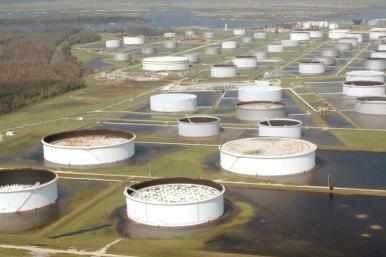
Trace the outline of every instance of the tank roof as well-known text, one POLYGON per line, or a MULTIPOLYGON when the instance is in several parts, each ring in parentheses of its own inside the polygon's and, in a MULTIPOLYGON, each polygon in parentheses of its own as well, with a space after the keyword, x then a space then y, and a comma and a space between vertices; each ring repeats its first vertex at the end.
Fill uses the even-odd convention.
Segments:
POLYGON ((187 117, 179 119, 179 122, 190 123, 211 123, 220 121, 221 120, 217 117, 209 116, 195 116, 191 117, 187 117))
POLYGON ((290 119, 270 119, 272 120, 268 120, 259 122, 259 125, 274 127, 287 127, 298 126, 302 125, 302 122, 298 120, 290 119))

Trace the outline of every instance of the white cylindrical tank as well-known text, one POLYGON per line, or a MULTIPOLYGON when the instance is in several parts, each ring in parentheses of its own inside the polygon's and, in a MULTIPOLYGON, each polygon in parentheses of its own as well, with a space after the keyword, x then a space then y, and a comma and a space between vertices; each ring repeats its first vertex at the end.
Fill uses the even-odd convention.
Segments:
POLYGON ((135 184, 129 187, 125 188, 124 195, 126 199, 127 210, 127 214, 130 219, 138 223, 154 226, 176 227, 197 225, 210 222, 222 216, 224 212, 224 196, 225 188, 220 184, 208 180, 179 177, 181 178, 164 178, 147 181, 135 184))
POLYGON ((355 33, 351 33, 347 36, 350 38, 356 38, 358 41, 358 43, 363 43, 363 34, 355 33))
POLYGON ((245 35, 246 34, 246 30, 244 29, 234 29, 233 32, 234 35, 237 36, 245 35))
POLYGON ((384 51, 376 51, 371 53, 370 58, 386 59, 386 50, 384 51))
POLYGON ((113 58, 115 62, 116 61, 128 61, 130 59, 131 55, 130 53, 118 53, 116 54, 115 54, 113 58))
POLYGON ((369 96, 367 97, 360 97, 355 99, 355 111, 359 113, 365 114, 378 115, 386 115, 386 96, 369 96))
POLYGON ((206 47, 204 50, 204 53, 207 55, 216 55, 220 53, 220 47, 214 46, 208 46, 210 47, 206 47))
POLYGON ((335 45, 334 43, 334 48, 340 51, 341 52, 349 51, 353 50, 353 47, 351 43, 336 43, 335 45))
POLYGON ((378 44, 378 51, 383 51, 381 52, 386 51, 386 43, 382 43, 378 44))
POLYGON ((308 32, 309 32, 310 36, 311 39, 318 38, 323 38, 323 32, 321 30, 313 29, 311 30, 304 30, 308 32))
POLYGON ((189 54, 185 54, 184 57, 186 57, 189 61, 189 63, 198 63, 200 61, 200 57, 198 53, 187 53, 189 54))
POLYGON ((386 59, 378 58, 367 58, 364 63, 364 67, 366 70, 383 71, 386 69, 386 59))
POLYGON ((259 123, 259 137, 278 137, 297 138, 301 138, 302 130, 302 122, 298 120, 292 119, 270 119, 272 120, 268 120, 260 122, 259 123))
POLYGON ((282 88, 278 86, 263 86, 252 85, 248 86, 245 86, 239 87, 238 92, 238 101, 242 102, 261 101, 280 102, 282 99, 282 88))
POLYGON ((283 52, 283 47, 284 46, 275 44, 273 45, 268 45, 267 47, 267 51, 270 53, 276 53, 283 52))
POLYGON ((253 69, 257 68, 257 60, 255 56, 237 56, 232 59, 232 63, 237 66, 238 69, 253 69))
POLYGON ((336 23, 329 23, 328 28, 331 30, 335 30, 339 28, 339 25, 336 23))
POLYGON ((216 117, 210 116, 188 116, 178 120, 178 134, 182 136, 189 137, 209 137, 216 136, 220 134, 220 119, 216 117))
POLYGON ((352 71, 346 72, 346 81, 372 81, 385 82, 384 72, 376 71, 358 70, 360 71, 352 71))
POLYGON ((236 108, 236 117, 241 120, 248 121, 261 121, 269 119, 280 118, 285 117, 286 113, 285 108, 285 104, 280 102, 264 101, 253 101, 249 102, 241 102, 237 103, 236 108))
POLYGON ((299 41, 295 40, 287 39, 287 40, 285 39, 283 40, 281 40, 281 45, 284 47, 295 47, 299 46, 299 41))
POLYGON ((123 44, 126 45, 137 45, 144 44, 145 40, 145 37, 142 35, 138 36, 127 36, 123 37, 123 44))
POLYGON ((207 31, 203 33, 203 37, 207 39, 210 39, 214 37, 214 32, 210 31, 207 31))
POLYGON ((254 35, 254 39, 266 39, 267 33, 265 32, 256 32, 252 35, 254 35))
POLYGON ((152 71, 174 71, 185 70, 189 68, 189 62, 188 58, 184 57, 172 56, 161 56, 159 57, 154 57, 144 58, 143 61, 143 70, 152 71))
POLYGON ((307 61, 303 61, 299 63, 299 73, 302 74, 322 74, 325 72, 325 68, 324 63, 323 63, 319 61, 314 61, 311 60, 307 61))
POLYGON ((176 33, 172 32, 166 32, 165 34, 164 32, 164 37, 167 38, 172 38, 176 37, 176 33))
POLYGON ((121 41, 119 40, 108 40, 104 43, 106 44, 106 48, 114 49, 115 48, 119 48, 121 45, 121 41))
POLYGON ((251 43, 253 40, 253 38, 249 36, 245 36, 241 38, 241 42, 244 43, 251 43))
POLYGON ((344 38, 348 36, 351 32, 351 29, 334 29, 329 31, 329 39, 335 39, 344 38))
POLYGON ((177 49, 178 45, 179 44, 175 41, 168 41, 164 43, 164 48, 169 49, 177 49))
POLYGON ((380 36, 381 37, 386 36, 386 28, 373 28, 369 30, 369 39, 372 40, 378 40, 380 36))
POLYGON ((226 41, 222 42, 222 48, 225 49, 236 49, 237 47, 237 42, 235 41, 226 41))
POLYGON ((319 57, 314 57, 312 60, 316 62, 320 62, 324 64, 326 66, 330 66, 335 65, 336 61, 335 57, 329 57, 317 56, 319 57))
POLYGON ((255 56, 257 60, 257 61, 262 60, 266 60, 268 57, 268 53, 265 51, 257 51, 256 53, 255 51, 255 56))
POLYGON ((192 30, 189 30, 185 31, 185 36, 188 37, 195 37, 196 35, 196 31, 192 30))
POLYGON ((135 154, 135 136, 133 133, 113 130, 97 130, 90 129, 86 130, 77 130, 57 133, 48 136, 42 139, 44 159, 49 162, 64 165, 97 165, 115 163, 129 158, 135 154))
POLYGON ((301 139, 277 137, 259 137, 255 138, 247 138, 239 139, 227 142, 219 146, 220 152, 220 164, 223 169, 232 172, 240 174, 258 176, 282 176, 302 173, 313 169, 315 165, 315 154, 317 147, 315 144, 301 139))
POLYGON ((347 96, 355 97, 370 96, 381 96, 385 95, 385 83, 383 82, 369 81, 347 81, 343 83, 342 84, 343 90, 343 94, 347 96))
POLYGON ((22 169, 8 169, 0 170, 0 213, 18 213, 35 210, 55 203, 58 198, 58 187, 57 183, 58 177, 55 173, 47 170, 31 169, 24 168, 22 169))
POLYGON ((216 64, 218 65, 213 65, 211 68, 211 77, 218 78, 222 78, 235 77, 237 74, 237 67, 236 65, 224 64, 216 64))
POLYGON ((292 40, 301 41, 305 41, 310 40, 310 33, 306 31, 292 31, 294 32, 290 32, 290 39, 292 40))
POLYGON ((357 38, 340 38, 339 40, 338 38, 338 43, 350 43, 354 49, 358 48, 358 45, 359 43, 357 38))
POLYGON ((165 93, 163 94, 154 95, 150 97, 150 108, 152 111, 163 112, 194 112, 197 108, 197 96, 193 94, 179 93, 165 93))
POLYGON ((320 56, 325 57, 333 57, 337 58, 340 57, 341 54, 339 50, 334 48, 329 48, 327 49, 321 49, 320 52, 320 56))

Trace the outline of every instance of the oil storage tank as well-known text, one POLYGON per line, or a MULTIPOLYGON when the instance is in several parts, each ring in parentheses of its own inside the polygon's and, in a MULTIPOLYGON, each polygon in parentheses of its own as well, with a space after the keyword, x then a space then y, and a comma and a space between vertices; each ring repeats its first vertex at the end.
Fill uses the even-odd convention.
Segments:
POLYGON ((238 101, 243 102, 259 101, 263 101, 280 102, 282 99, 282 88, 278 86, 264 86, 251 85, 247 86, 243 86, 238 89, 238 101))
POLYGON ((175 32, 166 32, 165 34, 164 32, 164 37, 167 38, 173 38, 177 36, 175 32))
POLYGON ((257 67, 257 60, 255 56, 237 56, 232 59, 232 63, 237 66, 238 69, 256 69, 257 67))
POLYGON ((380 58, 367 58, 364 62, 364 67, 366 70, 383 71, 386 69, 386 59, 380 58))
POLYGON ((335 43, 334 46, 334 48, 338 50, 343 53, 343 52, 348 51, 354 50, 353 49, 353 45, 350 43, 335 43))
POLYGON ((128 61, 130 59, 131 55, 130 53, 118 53, 116 54, 115 54, 113 58, 115 62, 116 61, 128 61))
POLYGON ((78 130, 62 132, 46 136, 42 139, 44 159, 49 162, 64 165, 98 165, 118 162, 132 157, 135 153, 135 139, 136 137, 133 133, 113 130, 97 129, 87 129, 85 130, 78 130))
POLYGON ((266 39, 267 35, 267 33, 265 32, 256 32, 253 34, 255 40, 256 39, 266 39))
POLYGON ((226 78, 233 77, 237 76, 237 66, 232 64, 216 64, 211 67, 211 77, 216 78, 226 78))
POLYGON ((301 138, 302 126, 302 122, 298 120, 292 119, 286 119, 280 118, 282 119, 272 119, 264 121, 259 122, 258 126, 259 128, 259 137, 278 137, 297 138, 301 138))
POLYGON ((386 96, 367 96, 365 97, 359 97, 355 99, 355 111, 359 113, 365 114, 376 115, 386 115, 386 96))
POLYGON ((58 198, 58 187, 57 183, 58 177, 55 173, 47 170, 24 168, 19 169, 4 169, 0 170, 0 213, 17 213, 35 210, 55 203, 58 198))
POLYGON ((236 49, 237 47, 237 42, 235 41, 226 41, 222 42, 222 48, 225 49, 236 49))
POLYGON ((126 45, 139 45, 144 44, 145 40, 145 37, 142 35, 138 35, 140 36, 127 36, 123 37, 123 44, 126 45))
POLYGON ((384 73, 379 71, 358 70, 357 70, 356 71, 352 71, 346 72, 346 81, 375 81, 384 82, 385 80, 384 73))
POLYGON ((304 60, 299 63, 299 73, 302 74, 322 74, 325 72, 325 68, 324 63, 323 63, 319 61, 308 60, 304 60))
POLYGON ((327 48, 325 49, 321 49, 320 52, 320 56, 325 57, 333 57, 337 58, 340 57, 341 54, 339 50, 334 48, 327 48))
POLYGON ((245 35, 246 34, 246 30, 244 29, 234 29, 233 32, 234 35, 237 36, 245 35))
POLYGON ((220 154, 220 164, 223 169, 238 174, 258 176, 284 176, 302 173, 313 169, 315 165, 315 153, 317 146, 310 142, 301 139, 278 137, 259 137, 255 138, 246 138, 229 141, 219 146, 220 154))
POLYGON ((379 51, 375 51, 371 53, 370 58, 373 58, 386 59, 386 51, 381 51, 377 50, 379 51))
POLYGON ((278 44, 272 44, 267 46, 267 51, 270 53, 278 53, 283 52, 283 46, 278 44))
POLYGON ((347 38, 342 38, 338 39, 338 43, 350 43, 352 45, 353 49, 359 48, 358 47, 359 43, 357 38, 349 38, 345 37, 347 38))
POLYGON ((295 47, 299 46, 299 41, 295 40, 287 39, 283 39, 285 40, 281 40, 281 45, 284 47, 295 47))
POLYGON ((210 222, 219 218, 224 214, 224 196, 225 188, 220 184, 208 180, 188 178, 176 177, 171 178, 164 178, 141 182, 125 188, 124 195, 126 199, 127 211, 127 216, 132 220, 138 223, 154 226, 179 227, 197 225, 210 222))
POLYGON ((164 43, 164 47, 165 49, 169 49, 173 50, 177 49, 178 45, 179 44, 175 41, 168 41, 164 43))
POLYGON ((328 36, 329 34, 329 39, 338 39, 347 37, 351 32, 351 29, 332 29, 331 31, 330 29, 328 36))
POLYGON ((106 48, 112 49, 117 48, 119 48, 121 45, 121 41, 119 40, 108 40, 105 42, 106 48))
POLYGON ((285 108, 285 104, 281 102, 265 101, 252 101, 248 102, 240 102, 236 104, 236 117, 241 120, 246 121, 261 121, 269 119, 285 117, 286 113, 285 108))
POLYGON ((380 36, 381 37, 386 36, 386 28, 371 28, 369 31, 369 39, 372 40, 378 40, 380 36))
POLYGON ((371 81, 347 81, 343 83, 342 84, 343 90, 343 94, 347 96, 357 97, 366 96, 380 96, 385 95, 385 83, 383 82, 371 81))
POLYGON ((292 40, 301 41, 305 41, 310 40, 310 33, 306 31, 293 31, 291 32, 290 33, 290 39, 292 40))
POLYGON ((200 61, 200 57, 198 53, 187 53, 189 54, 185 54, 184 57, 186 57, 188 59, 189 63, 198 63, 200 61))
POLYGON ((210 116, 187 116, 178 120, 178 134, 185 137, 209 137, 216 136, 220 134, 220 120, 218 117, 210 116))
POLYGON ((314 57, 312 60, 316 62, 320 62, 324 64, 326 66, 331 66, 335 65, 336 61, 335 57, 329 57, 317 56, 319 57, 314 57))
POLYGON ((193 94, 181 93, 166 93, 154 95, 150 97, 150 108, 152 111, 163 112, 191 112, 197 110, 197 96, 193 94))
POLYGON ((158 57, 152 57, 144 58, 142 62, 143 62, 143 67, 142 65, 143 70, 152 71, 176 71, 185 70, 189 68, 189 59, 185 57, 171 56, 160 56, 158 57))

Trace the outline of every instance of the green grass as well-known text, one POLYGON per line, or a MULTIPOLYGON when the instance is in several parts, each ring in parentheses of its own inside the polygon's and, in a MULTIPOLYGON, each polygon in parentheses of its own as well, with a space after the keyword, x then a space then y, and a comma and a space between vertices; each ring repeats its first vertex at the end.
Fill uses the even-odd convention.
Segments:
POLYGON ((374 131, 365 131, 367 130, 362 131, 342 130, 331 130, 332 133, 339 138, 340 141, 344 143, 345 146, 351 149, 355 150, 382 151, 386 151, 386 132, 374 131))

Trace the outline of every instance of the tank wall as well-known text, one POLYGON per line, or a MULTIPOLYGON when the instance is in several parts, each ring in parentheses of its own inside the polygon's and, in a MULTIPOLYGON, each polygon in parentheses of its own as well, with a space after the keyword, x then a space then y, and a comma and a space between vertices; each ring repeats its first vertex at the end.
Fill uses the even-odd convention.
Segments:
POLYGON ((197 109, 197 100, 196 98, 188 99, 160 99, 150 97, 150 106, 151 110, 161 112, 176 112, 193 111, 197 109))
POLYGON ((232 172, 240 174, 258 176, 277 176, 290 175, 302 173, 310 170, 314 168, 315 164, 315 152, 310 152, 310 153, 298 156, 277 158, 268 159, 258 158, 238 157, 221 151, 220 156, 220 164, 223 169, 232 172))
POLYGON ((267 48, 268 52, 272 53, 279 52, 283 52, 283 46, 281 45, 268 45, 267 48))
POLYGON ((375 73, 371 75, 370 74, 366 74, 368 75, 352 72, 347 72, 346 75, 346 81, 372 81, 381 82, 385 82, 385 80, 384 75, 380 73, 378 74, 375 73))
POLYGON ((365 114, 380 115, 386 115, 386 103, 372 103, 355 101, 355 111, 359 113, 365 114))
POLYGON ((369 60, 365 60, 364 64, 364 68, 367 70, 382 71, 384 71, 386 68, 386 60, 376 59, 373 59, 369 60))
POLYGON ((278 118, 282 118, 285 117, 286 113, 284 107, 282 109, 272 110, 253 110, 238 108, 236 108, 236 117, 241 120, 250 121, 262 121, 270 119, 278 118))
POLYGON ((117 162, 129 158, 135 154, 135 145, 134 140, 122 144, 114 146, 110 146, 95 148, 90 147, 88 148, 62 148, 47 144, 43 144, 44 158, 48 161, 54 163, 66 165, 97 165, 117 162))
POLYGON ((220 134, 220 124, 219 122, 207 123, 194 123, 178 122, 178 134, 182 136, 189 137, 207 137, 216 136, 220 134))
POLYGON ((46 185, 40 187, 40 188, 15 192, 3 193, 5 192, 0 193, 0 213, 8 213, 28 211, 43 207, 55 203, 58 197, 58 193, 57 180, 46 185))
POLYGON ((357 97, 366 96, 381 96, 385 95, 385 86, 367 86, 363 87, 357 86, 347 85, 343 84, 343 94, 349 96, 357 97))
POLYGON ((224 203, 223 194, 213 199, 204 202, 176 205, 159 205, 150 203, 148 204, 141 202, 134 201, 133 199, 126 197, 127 210, 127 214, 129 218, 139 223, 156 226, 172 226, 170 227, 196 225, 209 222, 218 218, 224 213, 224 203))
POLYGON ((185 70, 189 68, 189 66, 188 61, 184 62, 157 62, 145 61, 144 59, 143 64, 143 68, 144 70, 153 71, 159 71, 168 70, 172 71, 185 70))
POLYGON ((317 64, 303 63, 299 63, 299 73, 304 74, 321 74, 325 72, 325 68, 323 63, 317 64))
POLYGON ((211 70, 211 77, 223 78, 226 77, 235 77, 237 74, 237 68, 232 66, 233 67, 212 67, 211 70))
POLYGON ((237 68, 256 68, 257 66, 257 59, 255 58, 237 58, 237 57, 232 60, 232 63, 237 66, 237 68))
POLYGON ((263 126, 259 126, 259 130, 258 132, 259 136, 264 137, 282 137, 297 138, 301 138, 301 126, 287 127, 277 127, 263 126))
POLYGON ((261 91, 252 91, 244 89, 241 86, 238 91, 238 100, 241 102, 260 101, 265 101, 280 102, 282 99, 282 91, 280 90, 275 90, 263 92, 261 91))

